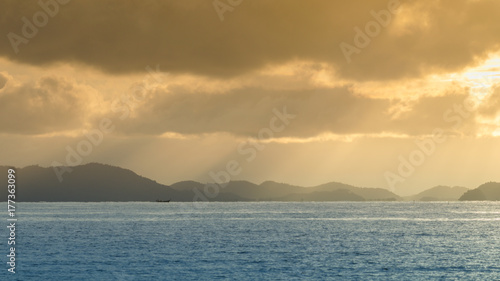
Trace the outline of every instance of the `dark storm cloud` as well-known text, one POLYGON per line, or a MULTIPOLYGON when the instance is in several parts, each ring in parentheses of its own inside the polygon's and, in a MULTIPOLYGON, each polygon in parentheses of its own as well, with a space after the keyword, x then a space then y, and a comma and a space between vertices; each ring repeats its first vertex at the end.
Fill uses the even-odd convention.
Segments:
POLYGON ((499 1, 446 0, 436 1, 400 1, 405 9, 392 17, 392 22, 371 40, 370 44, 351 56, 352 62, 348 63, 339 46, 343 42, 354 46, 355 26, 364 29, 367 23, 374 20, 371 11, 386 10, 391 0, 330 1, 326 0, 260 0, 244 1, 226 14, 221 22, 212 1, 187 0, 169 1, 75 0, 71 1, 41 0, 40 3, 53 3, 45 13, 51 13, 46 20, 39 12, 43 10, 37 1, 3 0, 0 15, 0 34, 4 34, 0 55, 19 62, 40 65, 62 61, 84 63, 110 73, 143 72, 146 65, 159 64, 164 71, 193 73, 212 76, 228 77, 254 70, 270 64, 278 64, 297 59, 325 62, 334 66, 341 76, 362 80, 373 79, 391 79, 460 69, 483 57, 489 52, 498 50, 500 40, 499 1), (25 29, 30 38, 23 35, 23 26, 34 23, 34 15, 39 26, 36 31, 25 29), (413 24, 406 25, 397 17, 404 17, 413 24))

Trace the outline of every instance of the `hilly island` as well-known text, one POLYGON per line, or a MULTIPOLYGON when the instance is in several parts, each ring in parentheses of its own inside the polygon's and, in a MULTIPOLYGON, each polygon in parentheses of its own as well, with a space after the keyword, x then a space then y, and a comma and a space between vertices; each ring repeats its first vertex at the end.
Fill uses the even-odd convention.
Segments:
MULTIPOLYGON (((402 197, 386 189, 378 188, 358 187, 342 183, 332 182, 310 187, 305 187, 270 181, 257 184, 246 181, 231 181, 217 185, 213 183, 203 183, 192 181, 181 181, 168 186, 136 174, 133 171, 114 166, 96 163, 92 163, 84 165, 71 167, 58 167, 69 169, 64 175, 64 179, 60 180, 52 167, 29 166, 22 168, 16 168, 16 200, 22 202, 94 202, 117 201, 145 201, 168 200, 175 202, 210 201, 235 202, 240 201, 278 201, 289 202, 312 201, 316 202, 337 201, 443 201, 500 200, 500 183, 490 182, 470 190, 464 187, 436 186, 414 195, 402 197), (217 192, 208 191, 216 185, 217 192)), ((4 194, 3 199, 7 198, 7 182, 3 182, 1 187, 4 194)), ((10 167, 0 165, 0 169, 5 175, 10 167)))

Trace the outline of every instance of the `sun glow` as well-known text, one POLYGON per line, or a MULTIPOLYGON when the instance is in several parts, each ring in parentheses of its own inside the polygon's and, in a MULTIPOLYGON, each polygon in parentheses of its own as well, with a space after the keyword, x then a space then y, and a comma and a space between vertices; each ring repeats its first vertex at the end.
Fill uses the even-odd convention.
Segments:
POLYGON ((477 98, 477 99, 482 100, 494 91, 494 86, 500 83, 500 57, 489 58, 483 65, 473 68, 462 74, 462 79, 470 88, 470 94, 477 98))

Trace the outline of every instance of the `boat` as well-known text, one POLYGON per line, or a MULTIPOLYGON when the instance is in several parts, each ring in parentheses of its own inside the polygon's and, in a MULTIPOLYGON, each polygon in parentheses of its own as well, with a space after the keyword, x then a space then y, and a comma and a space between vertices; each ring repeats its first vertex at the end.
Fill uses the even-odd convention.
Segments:
POLYGON ((169 200, 163 200, 157 199, 156 202, 161 202, 166 203, 170 202, 170 198, 169 200))

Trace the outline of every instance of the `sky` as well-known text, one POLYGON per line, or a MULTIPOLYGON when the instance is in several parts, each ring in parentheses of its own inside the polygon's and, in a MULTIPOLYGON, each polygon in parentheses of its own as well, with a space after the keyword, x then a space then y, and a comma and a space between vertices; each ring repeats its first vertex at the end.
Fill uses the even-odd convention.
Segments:
POLYGON ((359 186, 386 188, 404 196, 438 185, 474 187, 489 181, 500 181, 500 32, 500 2, 495 0, 446 0, 424 1, 370 0, 340 1, 314 0, 185 0, 181 1, 57 0, 27 1, 3 0, 0 15, 0 88, 0 164, 21 167, 30 165, 51 166, 75 165, 96 162, 119 166, 168 185, 182 180, 211 181, 229 174, 229 180, 246 180, 257 183, 269 180, 305 186, 312 186, 333 181, 359 186))

